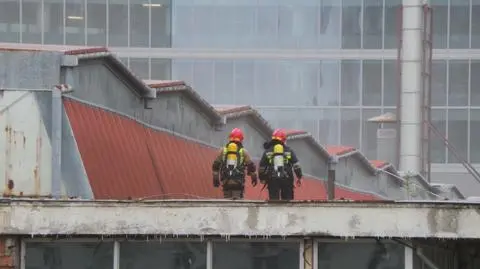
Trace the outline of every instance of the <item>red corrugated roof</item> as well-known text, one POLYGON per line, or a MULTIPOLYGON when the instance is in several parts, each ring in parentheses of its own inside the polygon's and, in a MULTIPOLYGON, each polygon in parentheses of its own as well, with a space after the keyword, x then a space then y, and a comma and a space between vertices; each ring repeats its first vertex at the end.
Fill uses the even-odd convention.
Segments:
POLYGON ((389 164, 388 162, 380 160, 370 160, 370 163, 375 167, 378 169, 379 169, 389 164))
MULTIPOLYGON (((154 130, 128 117, 70 99, 65 98, 64 103, 95 198, 99 199, 152 198, 221 198, 221 190, 212 187, 211 176, 211 163, 217 153, 217 149, 161 131, 154 130)), ((323 182, 315 179, 306 178, 302 187, 296 190, 296 200, 323 200, 326 196, 323 182)), ((342 198, 354 200, 379 200, 375 196, 356 192, 341 188, 336 188, 337 198, 342 198)), ((254 188, 247 184, 246 199, 264 199, 268 196, 265 189, 262 193, 260 185, 254 188)))
POLYGON ((327 144, 326 149, 330 155, 341 155, 349 153, 356 150, 355 149, 355 148, 349 146, 337 145, 328 145, 327 144))

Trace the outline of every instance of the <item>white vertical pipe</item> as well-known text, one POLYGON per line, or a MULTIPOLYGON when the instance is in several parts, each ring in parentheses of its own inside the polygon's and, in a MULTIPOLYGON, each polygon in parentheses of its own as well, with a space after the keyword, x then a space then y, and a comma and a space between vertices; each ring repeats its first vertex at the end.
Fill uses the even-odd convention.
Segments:
POLYGON ((402 74, 401 81, 402 85, 400 114, 401 113, 400 133, 401 141, 399 167, 401 171, 408 172, 419 173, 421 164, 422 114, 421 115, 422 97, 422 66, 423 42, 422 38, 423 24, 423 0, 403 0, 402 27, 402 44, 401 67, 402 74))
POLYGON ((414 253, 412 248, 408 246, 405 246, 404 249, 404 268, 407 269, 414 269, 414 253))

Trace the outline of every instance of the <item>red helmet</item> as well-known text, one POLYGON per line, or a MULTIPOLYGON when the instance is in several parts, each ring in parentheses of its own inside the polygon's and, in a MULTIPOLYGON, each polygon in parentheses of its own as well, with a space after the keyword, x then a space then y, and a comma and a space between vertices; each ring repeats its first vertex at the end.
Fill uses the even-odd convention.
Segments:
POLYGON ((275 129, 275 130, 272 135, 272 139, 278 140, 282 142, 283 143, 285 143, 287 139, 287 136, 285 131, 281 129, 275 129))
POLYGON ((231 132, 229 136, 229 140, 232 141, 234 141, 243 142, 244 136, 242 130, 238 128, 234 128, 231 132))

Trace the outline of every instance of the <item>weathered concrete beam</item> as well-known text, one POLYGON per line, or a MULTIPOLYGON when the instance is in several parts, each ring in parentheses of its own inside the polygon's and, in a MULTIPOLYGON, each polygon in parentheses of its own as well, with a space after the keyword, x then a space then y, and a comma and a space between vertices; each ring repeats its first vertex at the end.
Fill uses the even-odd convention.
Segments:
POLYGON ((99 201, 5 200, 0 202, 0 233, 10 235, 119 235, 132 234, 155 235, 218 235, 241 236, 314 236, 353 237, 388 237, 411 238, 419 237, 454 238, 480 238, 480 211, 478 205, 435 203, 406 203, 384 202, 375 203, 327 202, 272 203, 248 201, 238 202, 225 201, 185 200, 154 201, 144 202, 99 201))

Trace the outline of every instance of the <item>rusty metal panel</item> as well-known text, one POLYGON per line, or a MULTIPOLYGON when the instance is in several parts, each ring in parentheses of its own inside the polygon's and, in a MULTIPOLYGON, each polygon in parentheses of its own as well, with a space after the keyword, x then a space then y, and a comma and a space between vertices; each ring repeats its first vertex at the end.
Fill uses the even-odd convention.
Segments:
POLYGON ((36 100, 32 92, 22 91, 4 91, 0 98, 0 174, 3 178, 5 194, 28 195, 38 196, 39 195, 49 195, 51 183, 51 150, 50 141, 36 100))

